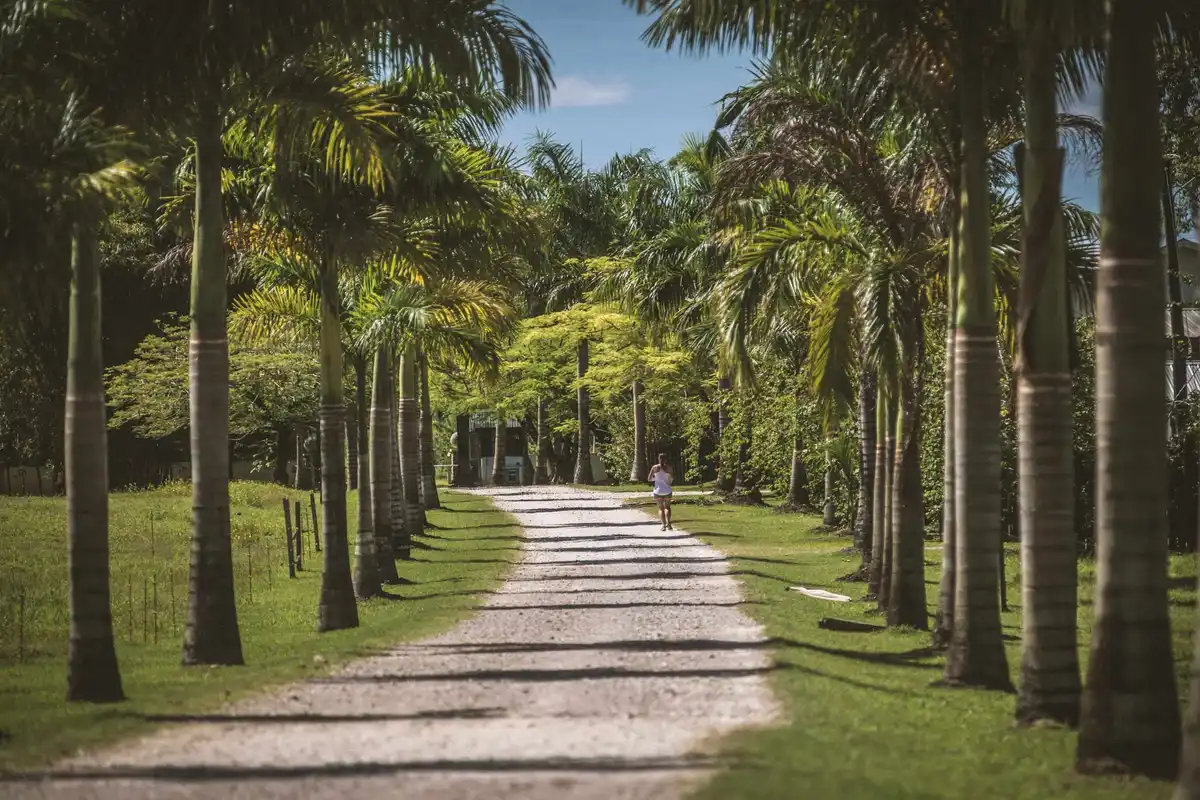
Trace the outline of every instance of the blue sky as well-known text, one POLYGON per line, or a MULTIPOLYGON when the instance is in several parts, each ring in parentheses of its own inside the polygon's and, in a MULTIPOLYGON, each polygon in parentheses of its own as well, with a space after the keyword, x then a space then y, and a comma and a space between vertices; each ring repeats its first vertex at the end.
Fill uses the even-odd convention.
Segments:
POLYGON ((582 147, 587 165, 598 166, 613 155, 649 147, 662 159, 677 151, 685 134, 711 131, 721 96, 749 80, 750 55, 734 55, 698 57, 651 48, 639 39, 651 18, 641 17, 619 0, 506 0, 506 5, 533 26, 550 48, 557 87, 549 110, 522 113, 507 124, 503 137, 520 147, 536 129, 552 132, 556 139, 582 147))
MULTIPOLYGON (((650 48, 639 38, 652 18, 639 16, 619 0, 506 0, 506 4, 540 34, 551 51, 557 87, 549 110, 521 113, 507 124, 502 137, 520 148, 537 129, 550 132, 559 140, 582 148, 587 165, 599 166, 614 154, 649 147, 662 159, 677 151, 685 133, 706 133, 713 126, 720 97, 748 81, 753 60, 749 54, 730 54, 699 57, 650 48)), ((1078 164, 1070 164, 1064 177, 1064 194, 1094 210, 1098 208, 1097 179, 1078 164)), ((1071 110, 1098 115, 1098 92, 1091 92, 1071 110)))

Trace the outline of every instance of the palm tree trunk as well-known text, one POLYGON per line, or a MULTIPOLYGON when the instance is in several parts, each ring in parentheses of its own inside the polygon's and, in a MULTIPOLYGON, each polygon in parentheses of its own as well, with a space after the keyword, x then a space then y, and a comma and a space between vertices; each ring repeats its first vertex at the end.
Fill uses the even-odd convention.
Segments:
POLYGON ((858 507, 855 520, 854 533, 855 546, 862 552, 862 570, 868 570, 872 554, 873 499, 876 435, 876 389, 874 372, 863 370, 860 379, 859 401, 860 429, 858 507))
POLYGON ((954 626, 954 606, 956 591, 956 555, 957 545, 955 497, 955 427, 954 423, 955 403, 955 336, 957 312, 957 283, 959 268, 961 236, 961 214, 954 209, 949 242, 950 250, 947 266, 947 314, 945 346, 943 449, 943 481, 942 555, 938 602, 933 628, 932 643, 935 648, 944 649, 949 646, 954 626))
POLYGON ((808 508, 811 504, 811 499, 809 494, 806 470, 803 457, 804 451, 804 439, 800 413, 803 394, 798 385, 794 393, 795 403, 795 431, 793 437, 793 448, 789 487, 786 504, 791 508, 808 508))
POLYGON ((888 415, 888 403, 883 387, 878 387, 876 401, 876 424, 875 463, 874 467, 871 560, 868 566, 868 597, 878 600, 882 589, 883 565, 885 542, 887 475, 888 456, 886 430, 888 415))
MULTIPOLYGON (((379 595, 383 591, 377 543, 378 533, 374 526, 374 496, 371 478, 371 462, 366 451, 356 453, 354 466, 359 475, 358 512, 358 528, 355 546, 355 561, 353 578, 355 595, 361 600, 379 595)), ((362 355, 354 358, 357 407, 366 410, 366 374, 362 355)), ((377 361, 372 390, 377 392, 380 379, 377 361)), ((353 430, 352 438, 357 437, 358 430, 353 430)))
POLYGON ((507 427, 505 415, 497 410, 494 428, 494 442, 493 465, 491 479, 492 484, 496 486, 502 486, 507 484, 506 455, 507 427))
MULTIPOLYGON (((392 451, 393 447, 391 403, 391 356, 388 346, 379 346, 376 352, 373 370, 373 382, 370 409, 370 430, 363 440, 370 443, 369 456, 364 453, 364 460, 369 462, 368 479, 372 497, 371 510, 377 562, 380 579, 382 583, 399 583, 399 577, 395 563, 393 517, 391 506, 392 464, 392 451)), ((366 409, 365 396, 359 406, 366 409)))
POLYGON ((913 365, 914 375, 902 377, 901 396, 897 404, 895 473, 892 490, 892 568, 887 615, 888 624, 892 626, 907 626, 922 630, 928 627, 924 573, 924 512, 920 462, 921 450, 921 372, 923 368, 923 342, 918 341, 913 365))
MULTIPOLYGON (((351 492, 359 488, 359 471, 360 455, 367 445, 360 435, 360 431, 364 426, 359 423, 366 415, 366 409, 361 406, 356 398, 347 403, 347 412, 345 429, 348 472, 348 487, 351 492)), ((360 359, 356 359, 356 371, 365 369, 360 359)))
POLYGON ((1074 535, 1073 423, 1068 332, 1069 326, 1064 237, 1061 216, 1061 177, 1065 153, 1057 143, 1056 62, 1052 6, 1030 6, 1025 45, 1026 136, 1023 156, 1019 158, 1025 225, 1018 305, 1018 351, 1014 372, 1017 385, 1018 474, 1022 569, 1023 623, 1021 673, 1016 719, 1022 725, 1048 720, 1074 726, 1079 720, 1080 681, 1077 648, 1077 557, 1074 535))
POLYGON ((343 361, 341 335, 340 301, 336 265, 326 262, 321 269, 320 381, 321 385, 320 429, 322 520, 325 534, 324 563, 319 609, 318 630, 322 632, 357 627, 359 622, 350 561, 347 521, 345 465, 343 444, 344 422, 343 361))
POLYGON ((744 421, 743 436, 739 444, 737 466, 735 474, 734 495, 741 495, 757 490, 757 476, 750 468, 749 461, 753 432, 751 415, 747 414, 744 421))
POLYGON ((634 450, 630 478, 631 483, 644 483, 648 473, 646 443, 646 414, 645 401, 643 396, 644 388, 642 381, 636 379, 632 384, 634 419, 634 450))
POLYGON ((578 442, 573 482, 577 484, 590 485, 594 483, 594 479, 591 461, 590 442, 591 436, 589 391, 582 382, 588 372, 589 352, 589 343, 587 339, 582 339, 577 346, 577 376, 580 382, 577 392, 578 410, 578 442))
POLYGON ((391 370, 387 389, 390 406, 391 424, 387 433, 391 450, 391 471, 389 491, 389 512, 393 536, 393 550, 397 559, 407 560, 411 558, 411 550, 414 533, 408 528, 402 473, 399 421, 400 414, 396 375, 400 365, 395 363, 396 369, 391 370))
POLYGON ((537 462, 535 466, 535 483, 541 485, 549 483, 549 470, 553 457, 549 425, 549 410, 547 401, 543 398, 539 398, 538 407, 537 430, 537 462))
POLYGON ((981 49, 982 24, 977 7, 966 3, 960 76, 963 178, 961 204, 963 239, 961 243, 954 359, 955 377, 955 468, 956 560, 954 624, 944 675, 948 684, 1012 690, 1003 642, 998 597, 997 561, 1001 544, 1000 515, 1001 498, 1000 399, 993 282, 990 258, 990 223, 986 131, 983 102, 985 91, 981 49))
POLYGON ((1135 0, 1109 0, 1107 77, 1103 103, 1104 141, 1101 206, 1103 225, 1096 312, 1097 574, 1093 629, 1076 755, 1077 769, 1088 771, 1116 766, 1152 777, 1171 779, 1177 775, 1181 740, 1179 711, 1173 669, 1167 586, 1166 418, 1162 343, 1164 269, 1157 249, 1161 227, 1158 198, 1161 158, 1155 70, 1155 18, 1135 0))
POLYGON ((70 298, 70 321, 64 437, 68 527, 69 610, 70 620, 67 697, 68 701, 113 702, 124 699, 113 634, 110 586, 106 412, 103 372, 99 254, 94 232, 86 221, 75 225, 72 243, 72 280, 70 298))
POLYGON ((823 525, 828 528, 834 527, 837 523, 837 508, 834 493, 834 480, 832 458, 831 454, 827 448, 825 456, 824 487, 823 516, 823 525))
MULTIPOLYGON (((456 457, 453 485, 457 487, 466 487, 475 485, 475 477, 471 461, 470 444, 470 415, 461 414, 456 417, 456 441, 455 445, 456 457)), ((539 466, 544 468, 544 463, 539 466)), ((546 431, 548 436, 548 425, 546 431)))
MULTIPOLYGON (((724 374, 719 374, 717 383, 718 393, 718 446, 723 452, 725 448, 721 447, 730 426, 729 399, 732 389, 732 379, 724 374)), ((720 456, 718 468, 717 491, 728 494, 734 490, 736 477, 734 471, 726 458, 720 456)))
POLYGON ((193 522, 187 616, 182 659, 184 664, 238 665, 244 663, 236 610, 231 543, 229 485, 229 356, 226 325, 226 264, 223 239, 224 223, 222 196, 222 148, 220 118, 215 103, 205 108, 196 129, 195 204, 191 304, 190 378, 190 426, 193 492, 193 522))
POLYGON ((418 345, 418 351, 420 374, 420 399, 421 403, 420 438, 422 483, 421 498, 422 506, 426 511, 441 508, 436 482, 436 462, 435 458, 433 420, 430 395, 428 358, 422 348, 418 345))
POLYGON ((401 472, 403 490, 406 536, 410 539, 423 533, 425 525, 424 511, 419 497, 419 403, 417 397, 417 358, 415 345, 410 343, 403 352, 400 368, 400 392, 399 396, 401 472))
POLYGON ((894 488, 897 481, 896 462, 896 430, 899 408, 899 398, 889 398, 886 421, 883 437, 885 445, 884 479, 882 503, 882 537, 880 553, 880 586, 878 596, 878 607, 886 613, 891 601, 894 541, 894 523, 897 509, 895 503, 894 488))

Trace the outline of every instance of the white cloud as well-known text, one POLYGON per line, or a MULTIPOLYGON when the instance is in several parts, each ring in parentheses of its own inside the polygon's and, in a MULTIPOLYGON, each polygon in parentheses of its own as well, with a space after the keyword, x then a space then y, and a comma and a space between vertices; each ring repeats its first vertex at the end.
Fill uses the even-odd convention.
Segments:
POLYGON ((594 81, 578 75, 567 75, 558 78, 551 99, 551 107, 559 108, 608 106, 622 104, 630 97, 631 88, 623 79, 594 81))

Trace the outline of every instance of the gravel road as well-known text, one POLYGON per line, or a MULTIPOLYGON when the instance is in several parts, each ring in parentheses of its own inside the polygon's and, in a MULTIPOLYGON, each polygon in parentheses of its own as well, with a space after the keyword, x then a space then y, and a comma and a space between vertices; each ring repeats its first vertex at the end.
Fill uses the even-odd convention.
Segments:
POLYGON ((683 532, 662 531, 640 511, 622 507, 622 495, 554 487, 517 487, 487 492, 525 528, 524 548, 509 578, 476 614, 447 633, 354 663, 335 674, 231 707, 221 714, 176 725, 109 750, 65 762, 51 775, 0 784, 0 797, 93 798, 438 798, 604 799, 678 797, 714 767, 705 751, 715 734, 770 721, 778 711, 764 679, 770 664, 761 629, 739 610, 739 589, 718 552, 683 532))

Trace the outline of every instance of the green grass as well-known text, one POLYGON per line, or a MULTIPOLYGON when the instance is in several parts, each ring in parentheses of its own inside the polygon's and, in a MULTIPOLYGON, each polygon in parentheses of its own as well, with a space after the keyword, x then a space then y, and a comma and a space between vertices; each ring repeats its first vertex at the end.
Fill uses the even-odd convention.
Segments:
MULTIPOLYGON (((773 798, 801 796, 839 798, 1067 798, 1152 800, 1171 796, 1170 785, 1134 779, 1080 777, 1072 773, 1074 733, 1058 729, 1014 729, 1014 695, 931 687, 942 674, 943 659, 928 653, 928 633, 909 630, 843 634, 817 628, 818 619, 828 616, 880 623, 868 604, 860 601, 866 585, 838 581, 857 566, 857 556, 845 552, 850 539, 816 531, 820 519, 682 498, 675 503, 675 522, 731 556, 734 572, 744 587, 745 611, 765 626, 777 664, 769 680, 786 709, 779 727, 737 733, 717 744, 733 765, 697 792, 700 798, 773 798), (856 599, 849 603, 818 601, 785 589, 797 584, 838 592, 856 599)), ((1194 558, 1173 558, 1171 596, 1177 671, 1182 686, 1188 669, 1196 576, 1194 558)), ((1016 682, 1020 644, 1020 580, 1018 552, 1010 545, 1006 565, 1010 612, 1003 615, 1010 669, 1016 682)), ((1090 632, 1094 570, 1089 562, 1081 566, 1081 658, 1090 632)), ((940 568, 940 551, 927 551, 927 597, 932 611, 940 568)))
POLYGON ((437 549, 417 549, 415 560, 398 564, 401 576, 413 584, 387 588, 404 600, 378 599, 360 605, 360 628, 320 635, 315 632, 322 555, 314 552, 309 534, 304 569, 295 580, 288 579, 281 499, 300 495, 272 485, 238 483, 231 489, 239 622, 247 666, 234 668, 180 667, 191 509, 190 486, 175 485, 151 492, 113 494, 111 508, 113 606, 120 664, 127 702, 110 705, 68 704, 64 701, 67 624, 65 506, 61 499, 0 498, 0 732, 0 772, 36 767, 73 751, 151 729, 154 715, 208 712, 233 699, 271 686, 321 674, 333 666, 382 646, 439 632, 464 617, 503 576, 506 560, 468 557, 489 548, 485 539, 520 533, 510 517, 493 509, 488 499, 449 491, 442 494, 445 510, 429 512, 437 549), (158 590, 157 639, 155 643, 154 586, 158 590), (25 608, 23 627, 19 608, 23 595, 25 608))

